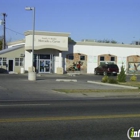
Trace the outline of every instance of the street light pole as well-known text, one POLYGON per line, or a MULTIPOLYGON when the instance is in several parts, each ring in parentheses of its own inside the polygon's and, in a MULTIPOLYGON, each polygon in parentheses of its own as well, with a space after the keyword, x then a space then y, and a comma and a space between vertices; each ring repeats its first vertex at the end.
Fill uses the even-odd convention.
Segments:
POLYGON ((35 27, 35 7, 27 7, 24 9, 28 10, 32 10, 33 12, 33 28, 32 35, 33 33, 32 38, 32 73, 34 71, 33 66, 34 68, 33 64, 34 60, 34 41, 35 27))
POLYGON ((6 37, 5 32, 6 34, 5 29, 6 29, 5 24, 6 24, 5 17, 7 16, 6 13, 2 13, 3 17, 3 49, 6 49, 6 37))
POLYGON ((33 11, 33 31, 32 31, 32 66, 31 67, 32 67, 32 72, 31 73, 29 73, 29 80, 36 80, 36 77, 35 74, 36 74, 34 70, 34 65, 33 65, 34 64, 35 7, 25 7, 25 10, 28 10, 29 12, 31 10, 33 11), (30 75, 32 75, 30 76, 30 75), (30 78, 31 77, 31 78, 30 78))
POLYGON ((33 34, 32 47, 32 71, 34 71, 33 67, 34 67, 33 63, 34 65, 34 41, 35 27, 35 8, 33 8, 33 34))

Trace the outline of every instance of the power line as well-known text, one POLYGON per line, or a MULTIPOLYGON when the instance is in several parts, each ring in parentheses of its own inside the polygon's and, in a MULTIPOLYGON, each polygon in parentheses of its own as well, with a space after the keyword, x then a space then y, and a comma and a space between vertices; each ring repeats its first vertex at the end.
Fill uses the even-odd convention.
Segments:
POLYGON ((10 30, 11 31, 24 36, 24 34, 18 32, 6 27, 6 29, 10 30))

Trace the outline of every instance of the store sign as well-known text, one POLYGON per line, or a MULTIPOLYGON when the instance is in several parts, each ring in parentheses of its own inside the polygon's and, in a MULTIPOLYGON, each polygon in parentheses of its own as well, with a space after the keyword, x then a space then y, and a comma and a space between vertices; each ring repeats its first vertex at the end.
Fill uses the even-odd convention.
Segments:
MULTIPOLYGON (((65 50, 68 50, 68 39, 67 37, 57 36, 47 36, 35 35, 34 42, 34 49, 36 50, 45 49, 50 48, 48 49, 52 49, 63 50, 61 51, 65 50)), ((26 42, 25 46, 26 50, 31 49, 32 47, 32 35, 28 35, 27 37, 26 35, 26 42)))
POLYGON ((44 42, 49 43, 60 43, 60 39, 59 41, 58 38, 52 37, 43 37, 40 39, 38 39, 38 42, 41 42, 46 43, 44 42))

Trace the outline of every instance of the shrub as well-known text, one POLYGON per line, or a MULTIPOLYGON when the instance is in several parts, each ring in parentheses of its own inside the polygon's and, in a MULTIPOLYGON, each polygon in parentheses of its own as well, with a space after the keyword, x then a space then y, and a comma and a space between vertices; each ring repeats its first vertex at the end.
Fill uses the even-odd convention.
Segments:
POLYGON ((123 66, 121 68, 120 74, 119 72, 117 79, 118 79, 118 82, 126 82, 126 76, 125 71, 123 66))
POLYGON ((103 76, 102 81, 103 82, 105 83, 108 82, 108 78, 109 80, 108 76, 104 75, 106 76, 103 76))
POLYGON ((109 78, 108 81, 108 83, 117 84, 118 83, 117 79, 111 78, 109 78))
POLYGON ((137 81, 137 76, 134 75, 130 77, 130 81, 137 81))

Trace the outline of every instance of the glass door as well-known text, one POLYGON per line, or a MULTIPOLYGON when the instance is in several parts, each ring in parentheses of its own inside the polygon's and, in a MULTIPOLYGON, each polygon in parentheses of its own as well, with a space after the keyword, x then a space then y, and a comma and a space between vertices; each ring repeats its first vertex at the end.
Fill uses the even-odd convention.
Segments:
POLYGON ((50 60, 39 60, 39 72, 42 73, 50 73, 50 60))
POLYGON ((50 60, 45 60, 44 63, 45 61, 44 72, 50 72, 50 60))

